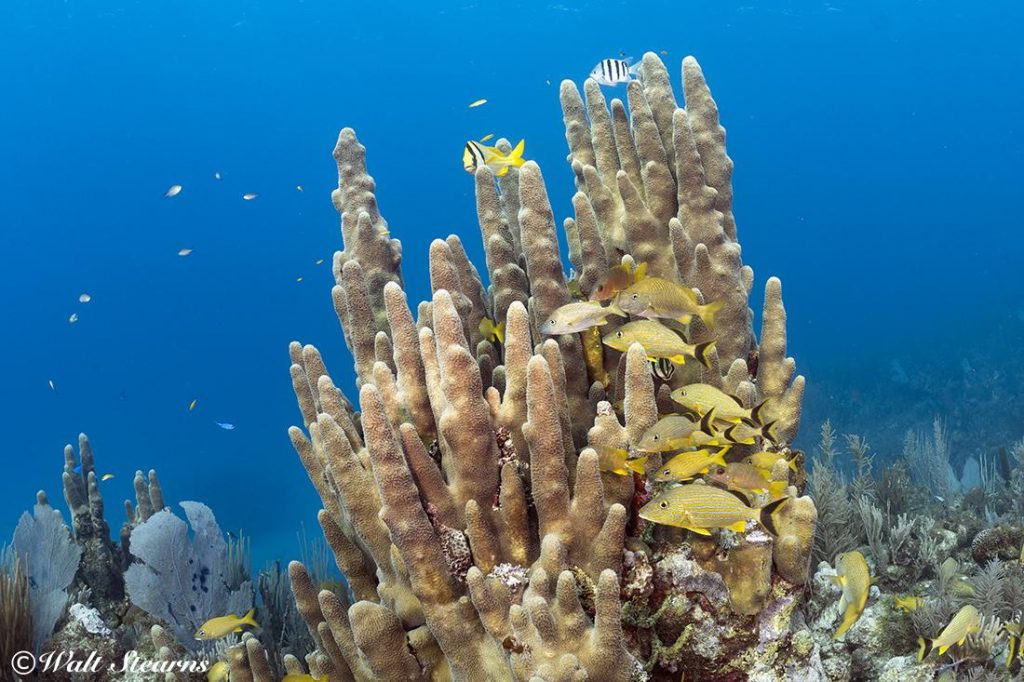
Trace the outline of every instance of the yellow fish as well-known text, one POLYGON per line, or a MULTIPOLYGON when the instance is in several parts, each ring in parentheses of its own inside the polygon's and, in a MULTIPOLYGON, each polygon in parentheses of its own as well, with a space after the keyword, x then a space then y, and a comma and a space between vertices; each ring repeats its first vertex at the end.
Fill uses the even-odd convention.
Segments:
POLYGON ((619 307, 628 314, 649 318, 670 318, 687 324, 694 315, 700 317, 709 329, 714 329, 716 312, 724 305, 719 301, 703 305, 698 303, 697 295, 693 289, 659 277, 645 277, 622 291, 616 297, 619 307))
POLYGON ((611 381, 604 364, 604 352, 600 332, 597 326, 580 332, 580 337, 583 349, 585 363, 591 380, 600 382, 603 386, 607 387, 611 381))
POLYGON ((493 133, 489 133, 480 139, 481 142, 485 142, 493 138, 494 134, 493 133))
POLYGON ((843 591, 839 603, 839 609, 842 614, 842 620, 832 639, 837 639, 847 632, 863 613, 869 593, 871 581, 868 565, 863 555, 856 550, 840 554, 836 558, 836 575, 833 579, 843 591))
POLYGON ((671 482, 686 481, 706 472, 714 465, 725 466, 724 454, 728 448, 725 448, 715 453, 705 449, 683 452, 673 457, 662 465, 653 477, 656 482, 671 482))
POLYGON ((496 147, 483 145, 479 142, 469 140, 464 147, 463 161, 464 169, 469 173, 475 173, 479 167, 486 166, 499 177, 505 176, 510 167, 521 167, 525 161, 523 154, 526 140, 521 140, 511 152, 507 155, 496 147))
MULTIPOLYGON (((784 455, 780 453, 768 452, 756 452, 743 459, 744 462, 764 471, 770 472, 774 469, 775 463, 781 459, 784 459, 784 455)), ((789 468, 795 472, 798 470, 796 465, 797 455, 794 455, 792 459, 786 461, 789 468)))
POLYGON ((188 407, 188 411, 193 411, 197 404, 197 399, 193 399, 190 403, 188 407))
POLYGON ((672 399, 687 408, 702 415, 714 407, 716 411, 716 419, 732 423, 742 423, 752 426, 759 426, 764 422, 762 413, 766 400, 753 408, 744 407, 739 399, 709 384, 697 383, 681 387, 672 392, 672 399))
POLYGON ((255 607, 241 617, 231 614, 209 619, 198 629, 194 636, 196 640, 213 640, 220 639, 234 632, 241 632, 244 625, 259 627, 254 619, 255 607))
POLYGON ((686 415, 669 415, 660 419, 656 424, 645 431, 636 445, 637 449, 649 452, 665 452, 690 446, 690 435, 701 429, 701 425, 686 415))
POLYGON ((579 301, 564 305, 552 312, 547 320, 541 324, 539 329, 542 334, 551 335, 557 335, 581 332, 592 327, 603 325, 607 323, 607 318, 612 315, 619 316, 624 316, 615 306, 604 307, 599 303, 591 301, 579 301))
POLYGON ((620 327, 615 331, 605 335, 602 342, 613 349, 625 352, 633 342, 641 343, 649 360, 667 359, 676 364, 684 364, 687 357, 692 357, 706 367, 710 366, 709 352, 714 346, 714 341, 696 344, 689 344, 675 331, 654 320, 636 320, 620 327))
POLYGON ((481 98, 481 99, 476 100, 469 104, 467 108, 475 108, 481 106, 489 100, 481 98))
POLYGON ((642 263, 638 265, 630 265, 623 262, 610 268, 603 282, 591 295, 591 300, 602 301, 608 300, 614 297, 621 291, 631 286, 636 282, 646 276, 647 263, 642 263))
POLYGON ((289 673, 282 680, 282 682, 327 682, 327 677, 316 678, 309 674, 289 673))
POLYGON ((230 666, 226 661, 219 660, 212 665, 207 675, 207 682, 229 682, 230 666))
POLYGON ((774 430, 777 421, 773 420, 757 426, 753 426, 743 423, 733 424, 722 431, 722 437, 726 443, 741 445, 755 445, 758 439, 766 440, 772 443, 776 443, 776 438, 774 430))
POLYGON ((479 332, 483 338, 489 341, 496 341, 501 344, 504 344, 504 330, 505 322, 500 322, 496 326, 491 318, 483 317, 479 324, 479 332))
POLYGON ((953 644, 962 645, 969 635, 979 632, 981 627, 981 616, 978 610, 972 605, 964 605, 953 617, 950 622, 935 639, 929 640, 922 637, 918 639, 919 644, 918 661, 922 661, 937 647, 938 653, 941 657, 953 644))
POLYGON ((695 484, 686 484, 673 487, 660 494, 641 508, 638 514, 641 518, 659 524, 683 528, 702 535, 710 535, 710 529, 724 528, 738 532, 744 531, 748 520, 758 520, 773 535, 777 534, 772 515, 788 498, 776 500, 759 509, 749 507, 737 496, 729 492, 709 485, 695 484))
POLYGON ((101 479, 100 480, 104 482, 112 479, 116 477, 114 474, 107 473, 107 474, 102 475, 101 479))
POLYGON ((595 445, 591 446, 599 456, 599 467, 601 471, 608 472, 627 477, 632 471, 641 475, 645 475, 645 467, 648 457, 644 456, 630 459, 628 450, 606 446, 595 445))
POLYGON ((917 611, 925 602, 921 597, 911 595, 897 596, 894 599, 894 608, 907 612, 917 611))
POLYGON ((769 480, 763 472, 752 465, 740 462, 735 462, 711 469, 708 476, 711 481, 722 484, 733 490, 747 491, 760 494, 767 492, 776 497, 783 495, 789 482, 783 480, 773 481, 769 480))
POLYGON ((1013 661, 1021 657, 1022 634, 1024 634, 1024 625, 1019 622, 1010 622, 1003 625, 1002 628, 1007 634, 1008 638, 1008 648, 1006 664, 1007 669, 1011 668, 1013 661))

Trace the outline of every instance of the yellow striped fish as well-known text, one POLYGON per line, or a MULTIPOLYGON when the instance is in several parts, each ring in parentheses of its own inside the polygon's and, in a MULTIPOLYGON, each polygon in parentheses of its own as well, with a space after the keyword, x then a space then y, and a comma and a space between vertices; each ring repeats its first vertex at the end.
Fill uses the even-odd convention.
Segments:
POLYGON ((673 457, 662 465, 652 478, 658 482, 673 482, 686 481, 706 472, 714 465, 725 466, 724 454, 728 448, 725 448, 715 453, 705 449, 683 452, 673 457))
POLYGON ((688 484, 673 487, 660 494, 639 510, 639 517, 652 522, 686 529, 701 535, 710 535, 710 529, 724 528, 738 532, 744 531, 748 520, 758 520, 773 535, 777 534, 772 515, 789 498, 781 498, 759 509, 751 508, 734 494, 709 485, 688 484))
POLYGON ((740 462, 735 462, 713 468, 709 472, 708 480, 725 485, 730 489, 760 494, 768 492, 775 498, 783 494, 789 482, 784 480, 771 481, 766 474, 752 465, 740 462))
POLYGON ((659 420, 655 425, 646 430, 636 445, 637 449, 649 452, 664 452, 689 446, 691 434, 701 429, 701 424, 684 415, 669 415, 659 420))
POLYGON ((599 470, 622 476, 628 476, 634 472, 641 475, 645 475, 645 465, 648 460, 647 456, 631 458, 627 449, 596 445, 592 447, 599 456, 599 470))
POLYGON ((981 616, 978 610, 972 605, 965 605, 953 617, 950 622, 935 639, 929 640, 922 637, 918 639, 919 644, 918 661, 922 661, 930 654, 933 649, 937 648, 939 655, 943 655, 952 645, 963 645, 969 635, 979 632, 981 627, 981 616))
POLYGON ((752 408, 745 408, 739 398, 728 394, 709 384, 697 383, 681 387, 672 392, 672 399, 688 409, 703 415, 713 408, 716 412, 716 419, 735 424, 743 423, 749 426, 757 427, 763 424, 763 409, 767 400, 752 408))
POLYGON ((864 610, 869 593, 871 581, 868 565, 863 555, 856 550, 840 554, 836 558, 836 575, 833 579, 840 586, 842 593, 839 604, 839 609, 843 614, 841 622, 832 639, 839 639, 859 619, 864 610))
POLYGON ((706 367, 710 367, 709 351, 714 347, 714 341, 696 344, 689 344, 675 331, 654 320, 636 320, 620 327, 603 338, 604 344, 616 350, 625 352, 633 342, 641 344, 649 360, 667 359, 676 364, 684 364, 687 357, 692 357, 706 367))
MULTIPOLYGON (((773 452, 756 452, 741 460, 763 471, 770 472, 774 469, 775 463, 781 459, 784 459, 785 455, 773 452)), ((792 459, 786 460, 788 467, 794 472, 798 471, 796 463, 797 456, 795 454, 792 459)))
POLYGON ((510 167, 521 167, 525 161, 523 154, 526 140, 521 140, 510 153, 506 154, 496 147, 488 146, 476 141, 470 140, 465 144, 463 157, 464 169, 469 173, 474 173, 479 167, 486 166, 499 177, 506 175, 510 167))
POLYGON ((710 330, 715 327, 715 315, 722 306, 722 302, 718 301, 703 305, 699 304, 697 296, 693 289, 659 277, 645 277, 619 293, 616 300, 621 308, 627 313, 641 317, 674 319, 687 324, 696 314, 710 330))

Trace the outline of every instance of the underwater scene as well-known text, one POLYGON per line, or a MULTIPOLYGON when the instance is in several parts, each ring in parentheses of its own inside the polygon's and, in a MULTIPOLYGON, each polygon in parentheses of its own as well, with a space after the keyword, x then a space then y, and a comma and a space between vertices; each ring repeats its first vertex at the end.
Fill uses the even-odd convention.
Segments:
POLYGON ((349 0, 7 0, 0 17, 0 172, 4 450, 0 492, 0 681, 429 682, 827 682, 1024 681, 1024 124, 1024 6, 1018 2, 783 0, 353 2, 349 0))

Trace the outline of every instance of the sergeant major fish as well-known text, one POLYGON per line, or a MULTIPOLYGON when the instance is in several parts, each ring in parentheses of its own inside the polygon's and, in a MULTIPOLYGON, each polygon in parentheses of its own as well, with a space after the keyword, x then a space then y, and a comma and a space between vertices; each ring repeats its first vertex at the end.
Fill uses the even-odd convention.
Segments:
POLYGON ((626 59, 603 59, 591 70, 590 77, 602 85, 610 86, 614 86, 631 81, 636 79, 636 75, 639 68, 639 64, 630 65, 630 60, 626 59))
POLYGON ((784 498, 774 501, 759 509, 750 507, 732 493, 709 485, 697 484, 686 484, 673 487, 657 496, 640 509, 639 516, 644 519, 659 524, 683 528, 701 535, 710 535, 710 529, 724 528, 738 532, 744 531, 748 520, 757 520, 773 535, 777 535, 773 515, 789 498, 784 498))

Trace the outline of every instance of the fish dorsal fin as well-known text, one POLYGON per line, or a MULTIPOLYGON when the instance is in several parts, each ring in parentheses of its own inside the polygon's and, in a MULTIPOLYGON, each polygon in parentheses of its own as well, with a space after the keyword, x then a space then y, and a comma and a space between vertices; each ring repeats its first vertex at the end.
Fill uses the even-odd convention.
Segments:
POLYGON ((738 406, 745 409, 745 406, 743 402, 740 398, 735 395, 726 393, 728 394, 725 395, 727 395, 735 401, 738 406))
POLYGON ((643 262, 638 264, 633 271, 633 275, 634 283, 638 281, 647 277, 647 262, 643 262))
POLYGON ((741 491, 735 490, 728 490, 728 492, 734 496, 744 504, 744 506, 749 506, 749 500, 746 495, 744 495, 741 491))

